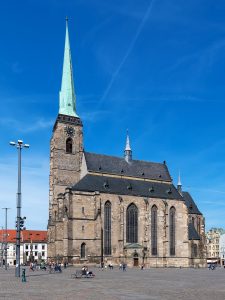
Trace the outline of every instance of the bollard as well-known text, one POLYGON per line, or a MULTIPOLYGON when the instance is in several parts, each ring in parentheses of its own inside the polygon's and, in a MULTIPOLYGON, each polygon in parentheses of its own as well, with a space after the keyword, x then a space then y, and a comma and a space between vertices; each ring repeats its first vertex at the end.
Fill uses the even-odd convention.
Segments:
POLYGON ((26 268, 22 269, 22 282, 26 282, 26 273, 25 275, 26 269, 24 269, 26 268))

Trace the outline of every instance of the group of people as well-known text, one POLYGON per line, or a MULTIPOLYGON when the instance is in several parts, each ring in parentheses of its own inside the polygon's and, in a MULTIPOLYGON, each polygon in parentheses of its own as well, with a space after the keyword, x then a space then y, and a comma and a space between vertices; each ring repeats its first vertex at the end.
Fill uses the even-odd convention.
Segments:
POLYGON ((127 265, 124 263, 120 263, 119 268, 119 270, 122 270, 123 272, 126 271, 127 265))
POLYGON ((61 273, 62 272, 61 265, 60 263, 50 262, 49 265, 49 273, 57 272, 61 273))
POLYGON ((90 277, 94 277, 95 276, 92 271, 89 271, 87 266, 83 266, 81 270, 82 272, 82 276, 90 277))

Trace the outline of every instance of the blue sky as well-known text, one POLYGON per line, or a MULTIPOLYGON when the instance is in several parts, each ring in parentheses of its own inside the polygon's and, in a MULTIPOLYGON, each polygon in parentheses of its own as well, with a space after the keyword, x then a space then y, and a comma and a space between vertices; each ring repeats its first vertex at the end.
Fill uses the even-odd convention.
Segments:
MULTIPOLYGON (((65 33, 65 16, 69 16, 69 28, 77 102, 77 110, 84 123, 84 137, 85 149, 92 152, 122 156, 125 143, 126 129, 129 128, 133 157, 137 159, 161 162, 165 159, 176 185, 179 169, 184 189, 190 192, 206 218, 206 228, 215 227, 225 227, 225 29, 225 1, 193 0, 188 1, 180 0, 114 0, 110 1, 100 0, 33 0, 15 1, 11 0, 1 3, 0 20, 0 98, 1 102, 0 135, 0 157, 1 207, 11 207, 9 214, 9 227, 14 227, 16 212, 17 168, 17 151, 8 145, 10 140, 22 139, 31 145, 30 150, 23 150, 22 165, 22 214, 27 216, 27 228, 45 229, 47 225, 48 206, 49 145, 53 125, 58 112, 59 93, 61 81, 65 33)), ((4 211, 0 210, 0 225, 4 225, 4 211)))

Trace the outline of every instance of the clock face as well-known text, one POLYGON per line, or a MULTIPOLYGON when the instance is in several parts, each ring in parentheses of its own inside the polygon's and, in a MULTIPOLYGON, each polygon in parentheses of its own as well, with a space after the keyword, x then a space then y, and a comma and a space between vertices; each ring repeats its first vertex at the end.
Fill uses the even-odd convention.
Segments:
POLYGON ((74 134, 74 128, 67 126, 66 125, 65 130, 66 134, 69 136, 73 136, 74 134))

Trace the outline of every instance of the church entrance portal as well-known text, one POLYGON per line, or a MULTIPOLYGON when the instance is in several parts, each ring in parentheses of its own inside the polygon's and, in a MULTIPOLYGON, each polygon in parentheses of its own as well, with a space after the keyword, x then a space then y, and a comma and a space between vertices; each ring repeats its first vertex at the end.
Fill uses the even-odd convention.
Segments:
POLYGON ((138 254, 135 250, 135 252, 133 256, 133 265, 134 267, 138 267, 139 265, 139 261, 138 254))
POLYGON ((138 257, 134 257, 133 260, 133 266, 135 267, 139 266, 139 261, 138 257))

